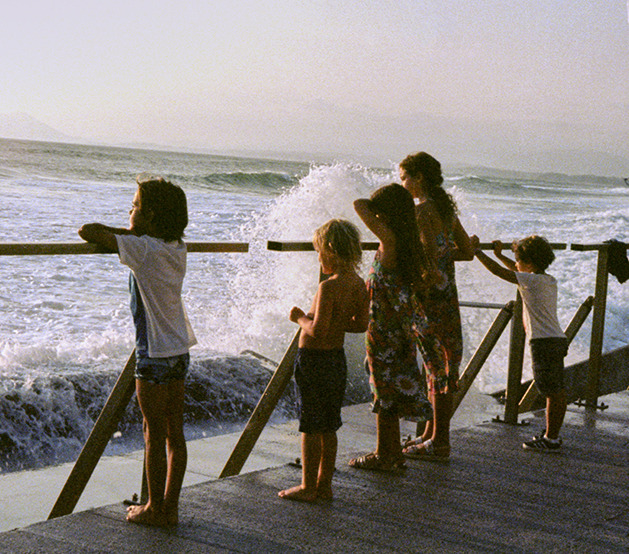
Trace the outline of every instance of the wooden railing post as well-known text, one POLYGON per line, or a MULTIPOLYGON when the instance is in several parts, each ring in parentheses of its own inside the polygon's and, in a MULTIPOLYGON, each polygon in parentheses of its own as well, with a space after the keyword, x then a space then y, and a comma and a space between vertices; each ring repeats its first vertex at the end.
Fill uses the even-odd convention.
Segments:
POLYGON ((294 336, 279 365, 276 369, 264 392, 245 427, 233 451, 219 476, 221 478, 238 475, 244 465, 290 380, 293 373, 293 364, 298 347, 300 331, 297 331, 294 336))
POLYGON ((601 369, 607 293, 608 283, 608 246, 602 245, 598 252, 597 268, 592 321, 592 327, 589 357, 589 363, 587 396, 586 400, 589 407, 596 407, 598 398, 599 381, 600 367, 601 369))
POLYGON ((85 444, 48 518, 51 519, 72 513, 110 439, 116 428, 135 390, 134 372, 135 368, 135 351, 133 351, 118 379, 85 444))
POLYGON ((459 380, 458 389, 453 396, 453 400, 452 413, 454 414, 490 353, 502 334, 512 316, 514 302, 510 301, 500 311, 489 328, 466 367, 459 380))
POLYGON ((518 420, 518 406, 521 396, 523 363, 525 343, 525 332, 522 317, 522 300, 518 291, 513 307, 513 315, 511 321, 511 327, 509 348, 508 369, 504 422, 510 424, 517 424, 518 420))

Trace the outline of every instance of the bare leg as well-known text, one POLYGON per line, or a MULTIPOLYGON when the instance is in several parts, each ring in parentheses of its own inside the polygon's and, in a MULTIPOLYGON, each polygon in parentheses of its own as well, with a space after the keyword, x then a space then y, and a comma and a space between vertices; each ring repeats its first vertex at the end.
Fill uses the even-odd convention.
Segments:
POLYGON ((565 390, 548 396, 546 406, 546 436, 551 439, 557 439, 562 426, 567 406, 567 399, 565 390))
MULTIPOLYGON (((426 421, 424 427, 423 432, 421 436, 422 442, 433 438, 434 429, 435 425, 434 418, 434 394, 431 390, 431 385, 430 380, 431 379, 427 378, 427 395, 433 407, 433 419, 426 421)), ((427 375, 429 370, 426 370, 427 375)))
POLYGON ((332 492, 332 481, 335 469, 336 458, 338 446, 338 440, 336 432, 321 434, 321 443, 322 447, 321 454, 321 458, 317 483, 317 497, 321 499, 331 499, 333 495, 332 492))
POLYGON ((164 526, 166 522, 163 513, 163 502, 167 470, 166 449, 166 409, 167 397, 165 385, 157 385, 140 380, 136 380, 136 391, 138 399, 144 418, 146 471, 149 495, 147 504, 140 506, 133 506, 128 509, 127 520, 138 524, 164 526))
POLYGON ((177 380, 168 384, 167 431, 167 450, 168 454, 167 465, 167 474, 163 507, 163 512, 169 526, 178 525, 178 504, 187 464, 187 450, 183 422, 184 400, 184 380, 177 380))
POLYGON ((400 430, 399 419, 396 415, 392 415, 387 413, 380 412, 376 414, 377 430, 377 444, 376 453, 382 460, 394 462, 402 458, 400 439, 400 430))
POLYGON ((429 420, 425 422, 424 429, 421 435, 422 441, 428 440, 428 439, 432 438, 433 434, 434 424, 434 420, 429 420))
MULTIPOLYGON (((433 419, 425 421, 419 422, 416 425, 415 438, 409 438, 403 442, 403 447, 407 447, 413 445, 419 445, 427 440, 432 438, 434 425, 433 419)), ((431 403, 432 405, 432 398, 431 403)))
POLYGON ((278 496, 282 498, 306 502, 312 502, 316 500, 317 496, 317 479, 321 461, 322 441, 321 434, 316 434, 302 433, 301 447, 302 455, 302 484, 279 492, 278 496))
POLYGON ((453 398, 451 392, 445 393, 435 393, 431 394, 431 399, 433 406, 434 417, 432 421, 432 435, 426 440, 419 444, 408 445, 403 451, 408 457, 420 459, 447 460, 450 454, 450 422, 452 411, 453 398))
POLYGON ((434 414, 432 439, 435 448, 449 451, 450 445, 450 423, 453 401, 451 391, 444 393, 435 393, 433 396, 433 404, 434 414))

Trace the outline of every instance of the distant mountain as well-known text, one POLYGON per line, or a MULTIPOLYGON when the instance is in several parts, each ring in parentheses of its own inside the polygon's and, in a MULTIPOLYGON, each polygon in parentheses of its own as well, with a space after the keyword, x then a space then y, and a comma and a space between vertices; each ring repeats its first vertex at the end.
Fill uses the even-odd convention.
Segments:
POLYGON ((51 127, 24 113, 0 113, 0 137, 5 138, 42 141, 59 142, 67 142, 73 140, 72 138, 51 127))

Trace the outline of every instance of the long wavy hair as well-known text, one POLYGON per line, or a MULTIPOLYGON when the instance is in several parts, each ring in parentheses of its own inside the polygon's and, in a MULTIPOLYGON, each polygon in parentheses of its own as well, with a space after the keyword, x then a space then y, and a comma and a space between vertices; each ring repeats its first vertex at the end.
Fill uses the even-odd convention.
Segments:
POLYGON ((419 152, 407 156, 400 164, 400 168, 404 170, 411 178, 423 177, 424 189, 429 198, 435 202, 439 215, 443 222, 451 225, 455 220, 458 214, 458 209, 453 197, 442 188, 444 180, 442 173, 441 164, 433 157, 425 152, 419 152))
POLYGON ((420 239, 419 232, 415 217, 415 205, 412 195, 400 184, 392 183, 376 190, 370 197, 370 209, 375 213, 383 217, 388 227, 392 230, 395 237, 397 268, 403 279, 416 293, 421 294, 425 291, 426 286, 425 275, 427 264, 427 259, 420 239))

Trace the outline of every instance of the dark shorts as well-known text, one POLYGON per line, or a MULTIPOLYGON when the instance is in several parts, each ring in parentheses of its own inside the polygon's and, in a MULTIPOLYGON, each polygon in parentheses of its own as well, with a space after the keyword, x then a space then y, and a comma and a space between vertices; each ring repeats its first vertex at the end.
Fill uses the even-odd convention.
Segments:
POLYGON ((347 367, 346 358, 343 350, 319 350, 299 348, 294 362, 295 378, 299 390, 300 412, 300 432, 312 434, 335 432, 342 426, 341 409, 344 397, 347 375, 347 367))
POLYGON ((164 385, 177 380, 183 380, 187 372, 191 356, 187 353, 177 356, 162 358, 157 358, 139 357, 136 361, 136 366, 134 376, 137 379, 149 382, 159 385, 164 385))
POLYGON ((557 338, 546 338, 534 339, 530 340, 533 373, 536 385, 541 394, 546 396, 560 392, 564 389, 564 358, 567 354, 568 344, 565 338, 555 337, 557 338))

